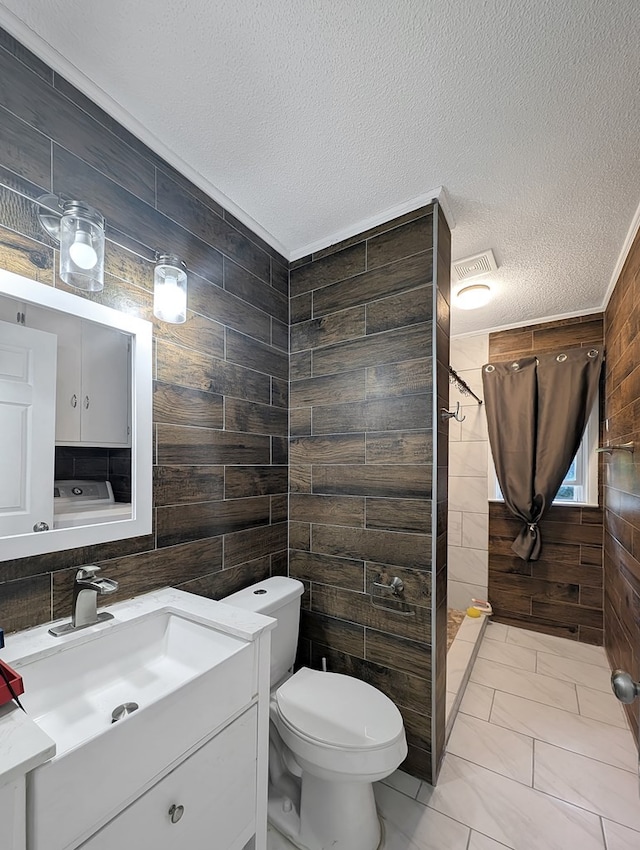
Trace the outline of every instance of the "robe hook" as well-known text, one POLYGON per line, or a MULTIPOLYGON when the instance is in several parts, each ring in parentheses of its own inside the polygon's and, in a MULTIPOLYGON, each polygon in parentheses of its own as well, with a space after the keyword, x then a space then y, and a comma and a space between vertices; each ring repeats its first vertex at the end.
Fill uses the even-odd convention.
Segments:
POLYGON ((466 419, 465 415, 460 416, 460 402, 456 402, 456 411, 449 411, 444 408, 441 409, 441 417, 444 422, 452 418, 458 422, 462 422, 466 419))

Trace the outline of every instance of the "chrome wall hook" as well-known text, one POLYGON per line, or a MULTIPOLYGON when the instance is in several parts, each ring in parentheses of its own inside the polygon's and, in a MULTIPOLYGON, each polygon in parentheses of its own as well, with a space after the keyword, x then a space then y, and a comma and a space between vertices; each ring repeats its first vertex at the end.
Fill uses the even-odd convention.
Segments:
POLYGON ((462 422, 466 419, 465 415, 460 416, 460 402, 456 402, 456 411, 449 411, 444 408, 441 409, 441 417, 444 422, 452 418, 458 422, 462 422))

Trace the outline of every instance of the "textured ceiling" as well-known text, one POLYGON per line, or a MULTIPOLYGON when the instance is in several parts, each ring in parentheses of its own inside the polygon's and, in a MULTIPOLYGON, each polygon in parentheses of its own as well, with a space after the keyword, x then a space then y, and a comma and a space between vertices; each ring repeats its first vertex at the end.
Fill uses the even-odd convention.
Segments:
POLYGON ((0 0, 0 23, 119 118, 180 168, 181 162, 200 185, 227 197, 293 258, 305 253, 309 245, 321 244, 440 185, 446 188, 456 225, 453 234, 454 259, 492 247, 498 262, 495 299, 485 309, 453 312, 453 332, 461 333, 600 307, 640 199, 640 5, 637 0, 415 0, 215 0, 0 0))

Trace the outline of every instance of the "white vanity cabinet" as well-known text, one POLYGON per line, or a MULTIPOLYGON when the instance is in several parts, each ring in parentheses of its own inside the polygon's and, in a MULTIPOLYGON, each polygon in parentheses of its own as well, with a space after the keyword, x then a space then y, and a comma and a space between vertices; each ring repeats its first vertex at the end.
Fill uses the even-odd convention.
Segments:
POLYGON ((255 705, 204 745, 81 846, 81 850, 132 850, 143 847, 151 847, 155 850, 175 850, 176 846, 195 850, 242 850, 256 830, 257 710, 255 705))
POLYGON ((26 798, 24 776, 1 786, 0 787, 0 827, 4 841, 8 842, 7 846, 12 850, 24 850, 26 843, 25 819, 24 815, 26 798))
POLYGON ((56 394, 56 443, 62 445, 74 445, 126 447, 130 446, 130 336, 116 329, 83 320, 75 316, 56 312, 34 305, 27 305, 25 309, 25 326, 57 334, 58 340, 56 394))

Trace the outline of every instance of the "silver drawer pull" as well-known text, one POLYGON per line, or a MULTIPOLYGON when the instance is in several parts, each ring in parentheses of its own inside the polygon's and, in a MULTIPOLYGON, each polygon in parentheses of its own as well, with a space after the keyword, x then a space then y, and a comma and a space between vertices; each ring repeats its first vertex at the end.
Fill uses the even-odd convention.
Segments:
POLYGON ((169 808, 168 812, 171 822, 174 824, 178 823, 182 817, 184 813, 184 806, 174 804, 169 808))
POLYGON ((89 408, 90 404, 89 396, 87 395, 84 400, 84 408, 87 409, 89 408))
POLYGON ((75 393, 71 398, 71 401, 70 401, 72 408, 76 409, 78 401, 77 396, 75 393))

